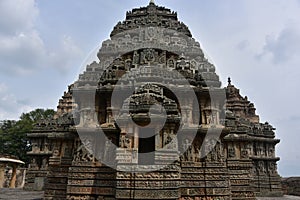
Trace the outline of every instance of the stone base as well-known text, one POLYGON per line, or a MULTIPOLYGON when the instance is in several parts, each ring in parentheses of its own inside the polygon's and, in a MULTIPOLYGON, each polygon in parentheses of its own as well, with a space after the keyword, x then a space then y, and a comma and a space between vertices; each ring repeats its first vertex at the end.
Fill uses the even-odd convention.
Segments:
POLYGON ((96 200, 101 199, 114 199, 116 183, 115 176, 116 178, 116 172, 114 169, 104 166, 97 162, 73 162, 72 166, 69 169, 68 181, 67 192, 67 199, 71 200, 80 199, 96 200))
POLYGON ((26 174, 26 178, 25 183, 24 190, 33 191, 43 191, 44 189, 45 184, 47 181, 47 177, 46 179, 47 173, 49 171, 45 170, 39 170, 29 169, 26 174))

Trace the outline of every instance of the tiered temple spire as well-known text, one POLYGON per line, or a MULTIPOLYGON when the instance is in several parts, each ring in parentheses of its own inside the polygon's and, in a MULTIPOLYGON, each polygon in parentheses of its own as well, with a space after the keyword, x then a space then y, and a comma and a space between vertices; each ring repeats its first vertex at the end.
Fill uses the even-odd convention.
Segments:
POLYGON ((279 158, 275 156, 275 147, 279 140, 275 139, 274 127, 267 123, 262 124, 255 112, 254 104, 240 94, 239 89, 234 86, 229 77, 227 87, 223 88, 214 67, 205 57, 199 43, 194 38, 186 25, 178 20, 177 13, 167 8, 156 5, 154 0, 150 0, 148 6, 127 11, 125 20, 114 27, 110 39, 104 41, 97 55, 100 61, 90 64, 59 102, 56 118, 37 123, 33 131, 29 135, 33 150, 27 153, 31 157, 30 166, 27 173, 26 189, 36 189, 44 185, 45 200, 56 199, 120 199, 124 200, 135 199, 167 199, 171 200, 196 199, 239 199, 256 200, 255 195, 263 196, 268 195, 272 196, 281 195, 280 177, 277 172, 277 162, 279 158), (120 91, 120 87, 126 90, 117 100, 112 98, 115 91, 120 91), (192 85, 193 95, 189 95, 182 77, 186 79, 188 84, 192 85), (135 88, 130 96, 124 95, 130 88, 135 88), (146 129, 132 124, 131 120, 142 126, 147 125, 146 129), (157 104, 162 105, 164 109, 152 107, 157 104), (166 119, 161 129, 160 122, 166 119), (96 146, 97 152, 93 151, 96 146))

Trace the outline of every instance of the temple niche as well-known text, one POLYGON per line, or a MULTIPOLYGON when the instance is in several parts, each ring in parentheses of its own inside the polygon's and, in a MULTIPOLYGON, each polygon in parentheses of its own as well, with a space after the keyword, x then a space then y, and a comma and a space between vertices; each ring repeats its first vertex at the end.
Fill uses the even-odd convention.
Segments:
POLYGON ((257 196, 278 196, 282 195, 279 175, 277 171, 277 158, 275 152, 275 147, 279 140, 275 138, 274 128, 268 123, 261 123, 253 103, 241 95, 229 78, 227 87, 222 87, 214 66, 205 57, 199 43, 195 40, 187 26, 178 20, 177 13, 167 8, 158 6, 152 0, 148 6, 134 9, 126 13, 126 19, 115 26, 108 40, 104 41, 97 55, 100 61, 91 63, 75 82, 70 85, 59 102, 54 119, 45 119, 36 124, 33 131, 28 134, 32 144, 32 149, 28 154, 31 158, 25 186, 29 191, 42 188, 45 192, 45 199, 93 200, 108 199, 187 199, 201 200, 253 199, 257 196))

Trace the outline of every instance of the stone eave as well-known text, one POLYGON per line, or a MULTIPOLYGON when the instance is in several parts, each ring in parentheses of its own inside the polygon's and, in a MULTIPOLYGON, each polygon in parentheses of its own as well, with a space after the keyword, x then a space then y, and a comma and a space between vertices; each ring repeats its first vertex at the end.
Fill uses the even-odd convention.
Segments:
POLYGON ((274 158, 267 157, 253 156, 249 157, 253 160, 262 160, 275 161, 279 161, 280 159, 280 157, 272 157, 274 158))
POLYGON ((280 141, 279 139, 267 138, 261 137, 257 137, 251 136, 245 133, 243 134, 239 134, 231 133, 224 137, 225 142, 226 141, 256 141, 272 143, 279 143, 280 141))
POLYGON ((23 161, 16 159, 8 158, 4 157, 0 157, 0 162, 5 163, 12 163, 25 164, 23 161))
POLYGON ((53 152, 51 151, 47 151, 49 152, 27 152, 27 155, 32 155, 33 156, 35 155, 40 156, 44 156, 42 155, 47 156, 52 155, 53 152))

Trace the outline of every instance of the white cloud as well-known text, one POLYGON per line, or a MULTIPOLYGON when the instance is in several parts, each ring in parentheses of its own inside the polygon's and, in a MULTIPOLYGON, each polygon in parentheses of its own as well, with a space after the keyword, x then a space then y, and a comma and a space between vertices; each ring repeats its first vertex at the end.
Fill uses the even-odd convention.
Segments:
POLYGON ((25 103, 21 101, 18 101, 14 94, 13 94, 10 92, 8 87, 4 83, 0 83, 0 119, 16 119, 19 117, 14 113, 20 113, 27 112, 33 109, 32 107, 25 103))
POLYGON ((5 74, 16 75, 25 75, 36 71, 42 68, 51 67, 63 72, 71 66, 73 59, 81 56, 81 50, 75 43, 70 36, 66 36, 57 44, 58 48, 52 51, 46 46, 42 38, 40 37, 39 32, 35 26, 35 22, 38 18, 39 10, 34 0, 0 0, 0 28, 1 26, 0 35, 0 71, 5 74))
MULTIPOLYGON (((300 148, 290 148, 300 142, 299 137, 295 137, 298 130, 299 119, 292 121, 292 116, 300 116, 298 105, 299 98, 300 74, 299 65, 300 23, 299 0, 284 1, 280 0, 265 0, 231 1, 227 2, 219 1, 192 1, 188 4, 184 4, 179 0, 167 0, 156 4, 164 4, 178 12, 179 18, 189 26, 194 36, 201 44, 217 66, 218 73, 225 82, 227 77, 231 76, 233 82, 241 91, 243 95, 247 95, 255 104, 262 120, 267 120, 277 128, 277 137, 282 139, 279 148, 281 159, 282 172, 286 174, 294 168, 299 173, 299 159, 291 157, 298 154, 300 148), (283 166, 290 163, 296 166, 283 166), (257 55, 261 55, 261 59, 256 59, 257 55)), ((109 22, 112 16, 124 16, 123 11, 129 9, 129 4, 136 4, 128 0, 128 4, 107 5, 107 1, 95 4, 72 4, 68 10, 62 9, 61 4, 51 3, 49 7, 45 7, 47 14, 47 23, 45 23, 39 14, 43 11, 42 3, 36 4, 36 0, 0 0, 0 81, 4 76, 14 80, 10 83, 0 84, 0 119, 15 118, 22 112, 26 112, 26 109, 31 110, 29 106, 45 105, 45 101, 55 97, 49 94, 40 95, 41 91, 53 91, 56 86, 48 80, 52 78, 50 68, 65 73, 71 66, 77 68, 82 58, 81 50, 70 35, 76 37, 76 32, 80 34, 83 43, 91 43, 91 39, 98 31, 111 29, 112 24, 109 22), (56 31, 58 27, 68 24, 68 35, 53 37, 61 39, 57 41, 50 40, 38 30, 37 21, 45 27, 44 31, 56 31), (93 19, 99 19, 99 13, 110 17, 103 20, 101 29, 86 29, 86 24, 71 16, 78 16, 78 12, 84 13, 91 21, 91 26, 95 26, 93 19), (28 79, 15 77, 11 78, 11 75, 20 74, 27 74, 41 69, 48 77, 44 75, 30 76, 37 83, 28 84, 28 79), (19 90, 27 90, 30 95, 22 95, 19 90), (37 92, 32 89, 33 87, 45 89, 37 92), (86 5, 97 9, 93 10, 87 9, 86 5), (52 21, 56 17, 60 20, 52 21), (16 88, 15 92, 10 88, 16 88)), ((55 81, 61 83, 67 79, 59 76, 55 81)), ((94 41, 98 44, 101 40, 94 41)), ((63 5, 68 3, 61 1, 63 5)), ((147 1, 141 4, 147 5, 147 1)), ((117 21, 123 18, 116 18, 117 21)), ((53 99, 55 104, 57 99, 53 99)))
MULTIPOLYGON (((37 101, 37 95, 32 88, 41 78, 45 74, 51 74, 54 70, 65 74, 71 66, 77 65, 78 60, 82 59, 82 53, 80 49, 76 44, 72 37, 67 35, 57 37, 62 39, 58 41, 49 41, 45 35, 41 36, 37 24, 37 20, 41 24, 40 12, 35 0, 0 0, 0 79, 2 83, 0 83, 0 119, 17 119, 22 112, 27 112, 38 106, 43 104, 37 101), (28 90, 28 92, 18 91, 19 90, 28 90)), ((45 83, 40 85, 46 85, 49 80, 45 79, 45 83)), ((42 25, 47 27, 47 24, 42 25)), ((42 102, 45 103, 44 99, 42 102)))
POLYGON ((296 60, 298 64, 300 60, 299 56, 300 52, 299 40, 300 42, 300 29, 298 28, 300 24, 295 23, 295 24, 290 25, 281 31, 278 36, 270 36, 266 37, 266 41, 263 50, 262 54, 260 54, 260 57, 267 55, 265 54, 270 54, 272 58, 273 63, 276 64, 280 64, 288 62, 289 63, 290 63, 296 60))
POLYGON ((12 36, 0 37, 0 54, 1 64, 0 62, 1 71, 12 74, 26 74, 31 72, 37 68, 42 67, 42 61, 44 60, 46 53, 45 47, 42 41, 37 32, 33 31, 31 32, 21 33, 17 35, 12 36))
MULTIPOLYGON (((296 175, 300 173, 300 168, 299 159, 300 155, 297 146, 300 142, 300 138, 296 136, 299 131, 298 126, 300 122, 299 118, 293 118, 293 116, 300 116, 299 103, 300 95, 299 91, 300 81, 300 56, 300 11, 299 1, 293 0, 288 1, 272 0, 251 0, 247 1, 238 1, 242 6, 233 3, 229 4, 233 12, 229 13, 230 9, 220 12, 213 18, 204 18, 207 13, 195 12, 190 28, 195 30, 194 34, 206 51, 214 58, 213 60, 217 68, 218 73, 226 85, 226 80, 229 75, 232 79, 232 83, 239 88, 242 94, 248 96, 249 100, 254 102, 262 122, 267 121, 276 127, 276 136, 282 140, 277 148, 277 152, 281 159, 279 163, 280 174, 284 176, 296 175)), ((214 2, 219 8, 223 2, 218 1, 219 5, 214 2)), ((212 7, 211 13, 216 13, 216 10, 212 7)))
POLYGON ((31 71, 37 65, 39 59, 43 53, 44 50, 43 43, 37 32, 34 29, 34 23, 38 15, 39 11, 35 4, 35 0, 2 0, 0 3, 0 59, 1 61, 0 66, 1 71, 5 73, 14 74, 23 74, 31 71))
POLYGON ((59 70, 60 72, 65 73, 66 73, 68 69, 72 66, 77 64, 78 66, 78 59, 82 59, 83 54, 82 50, 78 47, 70 36, 65 35, 61 40, 60 45, 61 46, 57 48, 58 50, 57 52, 53 52, 49 53, 49 55, 48 59, 52 66, 59 70))
POLYGON ((35 20, 38 15, 39 11, 35 3, 35 0, 1 0, 0 3, 0 34, 7 34, 9 35, 18 34, 23 31, 31 30, 33 28, 35 20))

